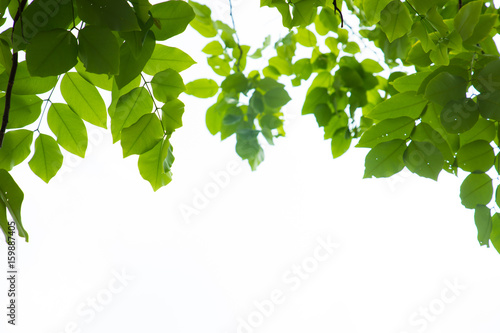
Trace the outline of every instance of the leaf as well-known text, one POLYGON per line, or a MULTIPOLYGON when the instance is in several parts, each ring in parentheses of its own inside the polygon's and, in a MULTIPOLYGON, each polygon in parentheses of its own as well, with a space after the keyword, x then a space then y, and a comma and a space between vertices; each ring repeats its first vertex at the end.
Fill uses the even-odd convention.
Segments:
POLYGON ((29 155, 31 151, 30 147, 33 139, 33 133, 32 131, 21 129, 23 130, 17 130, 9 131, 5 134, 3 144, 0 150, 0 169, 4 169, 9 171, 15 166, 19 164, 26 159, 29 155))
POLYGON ((90 25, 105 26, 114 31, 138 31, 140 28, 134 11, 126 1, 120 0, 76 0, 78 15, 83 21, 90 25))
POLYGON ((57 174, 63 163, 63 156, 57 143, 52 137, 41 133, 35 142, 35 152, 29 163, 31 170, 40 178, 47 183, 57 174))
POLYGON ((138 121, 142 116, 151 112, 153 108, 153 100, 146 88, 142 87, 137 87, 119 98, 114 112, 111 117, 111 130, 113 138, 113 143, 117 142, 121 137, 121 133, 123 129, 132 125, 138 121))
POLYGON ((59 103, 53 103, 50 108, 47 115, 47 121, 50 129, 57 136, 57 141, 63 148, 72 153, 83 158, 84 157, 88 142, 87 133, 84 123, 78 115, 70 109, 68 105, 59 103))
POLYGON ((316 36, 312 32, 305 28, 299 28, 295 36, 298 43, 306 47, 312 47, 316 46, 317 42, 316 36))
POLYGON ((377 23, 380 19, 381 13, 384 8, 392 1, 390 0, 363 0, 363 6, 364 12, 369 23, 373 24, 377 23))
POLYGON ((306 97, 302 110, 302 115, 304 115, 314 113, 315 109, 318 104, 324 104, 328 103, 329 99, 329 97, 327 89, 322 87, 316 87, 307 94, 306 97))
POLYGON ((80 116, 84 120, 92 124, 103 128, 107 128, 107 119, 106 106, 101 96, 96 88, 77 73, 73 72, 65 74, 61 82, 61 94, 72 110, 80 116))
POLYGON ((16 224, 18 231, 19 235, 25 238, 26 242, 28 242, 29 238, 28 234, 24 228, 22 223, 21 214, 21 210, 22 202, 24 198, 24 194, 14 180, 6 170, 0 168, 0 200, 7 208, 12 218, 16 224))
POLYGON ((223 91, 230 92, 234 92, 238 93, 245 92, 248 90, 248 80, 243 73, 239 72, 237 72, 226 77, 226 79, 221 83, 221 87, 223 91))
POLYGON ((155 191, 171 182, 172 178, 172 174, 169 170, 165 170, 164 164, 171 153, 171 146, 168 140, 162 140, 155 145, 154 148, 140 155, 138 162, 138 166, 141 176, 150 183, 154 191, 155 191))
POLYGON ((489 142, 493 141, 496 135, 496 130, 495 123, 482 118, 479 118, 475 125, 469 130, 460 134, 460 143, 462 146, 470 142, 478 140, 484 140, 489 142))
POLYGON ((220 42, 216 41, 211 41, 213 42, 208 43, 202 50, 204 53, 215 56, 218 56, 223 54, 224 50, 220 42))
POLYGON ((462 170, 472 172, 486 172, 493 166, 495 157, 493 149, 488 141, 481 140, 477 140, 462 146, 459 150, 457 154, 457 161, 458 165, 462 170))
POLYGON ((407 147, 404 140, 396 139, 391 141, 380 143, 370 150, 365 159, 365 172, 363 178, 369 178, 374 177, 378 178, 385 177, 389 177, 401 171, 404 167, 403 154, 407 147))
POLYGON ((463 206, 470 209, 474 209, 478 205, 487 205, 491 200, 493 192, 492 180, 487 174, 481 173, 478 174, 474 173, 470 173, 465 179, 462 183, 460 190, 460 196, 463 206))
POLYGON ((181 76, 175 70, 171 69, 166 70, 158 73, 152 78, 151 84, 155 98, 159 101, 163 102, 167 102, 178 97, 180 93, 184 92, 186 89, 181 76))
POLYGON ((457 14, 454 19, 454 26, 461 36, 462 40, 466 40, 473 35, 474 28, 478 23, 481 12, 481 8, 483 5, 483 1, 472 1, 462 6, 457 14))
POLYGON ((406 167, 411 171, 422 177, 430 178, 436 181, 440 172, 443 168, 444 160, 443 156, 439 149, 429 142, 420 142, 413 140, 405 151, 403 156, 406 167))
POLYGON ((413 74, 401 77, 398 78, 391 82, 392 86, 399 92, 414 91, 418 91, 419 88, 424 79, 431 73, 429 72, 418 72, 413 74))
POLYGON ((491 242, 499 253, 500 253, 500 215, 499 213, 495 213, 492 218, 492 229, 490 234, 490 238, 491 242))
POLYGON ((500 121, 500 93, 499 89, 489 93, 485 93, 478 95, 477 99, 477 103, 479 111, 482 117, 489 119, 494 119, 492 120, 500 121))
POLYGON ((120 49, 117 39, 109 29, 105 27, 93 26, 85 26, 79 33, 78 37, 79 43, 79 56, 87 71, 91 73, 114 75, 119 73, 120 49))
POLYGON ((419 117, 428 102, 419 95, 412 91, 400 93, 379 104, 374 108, 368 111, 365 116, 374 119, 379 119, 381 120, 391 118, 397 118, 405 116, 415 119, 419 117))
POLYGON ((478 205, 475 209, 474 218, 478 233, 477 237, 480 245, 489 247, 490 235, 492 231, 492 223, 491 212, 489 208, 484 205, 478 205))
POLYGON ((272 108, 280 108, 288 103, 291 99, 286 90, 281 87, 275 87, 266 92, 263 97, 266 104, 272 108))
POLYGON ((163 41, 183 32, 191 21, 195 18, 195 13, 192 8, 188 3, 181 1, 166 1, 154 5, 151 9, 151 13, 157 25, 153 25, 152 30, 154 33, 157 40, 163 41))
POLYGON ((467 131, 474 127, 479 118, 479 110, 473 100, 469 99, 461 99, 459 100, 452 100, 443 107, 440 117, 443 128, 450 133, 462 133, 467 131))
POLYGON ((447 72, 441 72, 430 81, 427 86, 425 90, 425 96, 428 100, 444 106, 445 105, 452 100, 457 100, 465 98, 467 86, 466 80, 459 76, 454 75, 447 72))
POLYGON ((209 38, 217 36, 217 30, 214 23, 211 18, 211 12, 210 8, 204 5, 197 3, 193 1, 189 1, 189 4, 192 6, 195 13, 196 14, 195 19, 190 22, 191 27, 203 36, 209 38))
POLYGON ((170 68, 178 72, 181 72, 186 69, 192 66, 195 62, 190 56, 179 49, 174 47, 169 47, 161 44, 157 44, 150 58, 144 68, 144 72, 149 75, 154 75, 160 72, 170 68))
POLYGON ((123 158, 134 154, 142 154, 152 149, 163 137, 163 131, 161 123, 157 116, 154 114, 150 113, 143 116, 134 124, 122 130, 122 135, 121 144, 123 151, 123 158))
MULTIPOLYGON (((40 98, 36 96, 24 95, 20 96, 16 95, 11 95, 11 108, 9 114, 9 120, 7 124, 7 129, 17 128, 21 128, 33 123, 38 119, 41 113, 41 107, 43 102, 40 98)), ((4 111, 5 100, 5 96, 0 99, 0 105, 2 106, 0 109, 0 119, 2 119, 4 111)))
POLYGON ((172 133, 183 125, 182 120, 185 105, 180 100, 176 99, 164 104, 162 108, 162 123, 165 130, 168 135, 172 133))
MULTIPOLYGON (((58 80, 56 76, 39 77, 35 76, 31 76, 28 70, 27 65, 25 61, 18 63, 18 67, 16 72, 15 83, 13 87, 12 93, 18 95, 30 95, 41 94, 46 92, 54 88, 58 80)), ((5 71, 0 74, 0 90, 6 91, 7 86, 9 79, 10 71, 5 71)), ((11 106, 16 106, 13 102, 11 106)))
POLYGON ((39 32, 31 41, 26 50, 26 60, 29 73, 33 76, 42 76, 42 77, 59 75, 68 71, 77 64, 77 59, 78 49, 76 37, 69 31, 61 29, 52 30, 39 32))
POLYGON ((388 119, 384 120, 370 128, 362 135, 356 147, 363 147, 372 148, 382 142, 390 141, 396 139, 407 139, 415 126, 415 120, 408 117, 400 117, 398 118, 388 119))
MULTIPOLYGON (((437 131, 433 129, 430 125, 424 122, 422 122, 416 126, 411 135, 411 139, 420 142, 429 142, 433 144, 442 153, 447 171, 453 171, 454 168, 453 165, 455 158, 450 146, 446 139, 437 131)), ((444 134, 442 129, 438 129, 444 134)))
POLYGON ((186 93, 194 96, 200 98, 207 98, 215 96, 219 90, 219 86, 214 80, 210 79, 199 79, 193 81, 186 84, 186 93))
POLYGON ((116 83, 119 89, 121 89, 141 74, 146 64, 150 59, 153 53, 156 44, 154 35, 150 30, 146 35, 142 48, 138 56, 135 56, 128 42, 123 43, 120 48, 120 58, 119 75, 115 76, 116 83))
POLYGON ((392 42, 397 39, 406 35, 410 30, 412 26, 413 22, 408 9, 405 5, 398 0, 396 0, 391 2, 384 8, 380 14, 380 27, 385 33, 389 41, 392 42))
POLYGON ((349 127, 344 127, 346 128, 341 128, 335 132, 332 138, 331 145, 331 149, 333 158, 337 158, 344 154, 349 148, 352 140, 352 137, 348 128, 349 127))

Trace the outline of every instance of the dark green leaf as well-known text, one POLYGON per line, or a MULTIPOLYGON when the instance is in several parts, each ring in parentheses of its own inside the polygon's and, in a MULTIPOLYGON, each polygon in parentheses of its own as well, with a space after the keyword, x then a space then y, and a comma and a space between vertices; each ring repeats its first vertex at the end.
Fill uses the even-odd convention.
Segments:
POLYGON ((491 200, 493 192, 492 179, 486 174, 482 173, 478 174, 474 173, 470 173, 463 182, 460 188, 460 196, 462 203, 466 208, 473 209, 478 205, 487 205, 491 200))
POLYGON ((407 147, 404 140, 396 139, 391 141, 380 143, 370 150, 365 159, 365 169, 364 178, 369 178, 374 177, 378 178, 385 177, 389 177, 397 173, 403 169, 405 165, 403 161, 403 154, 407 147))
POLYGON ((24 228, 22 223, 21 214, 21 210, 22 202, 24 198, 24 194, 14 180, 6 170, 0 169, 0 199, 7 208, 17 227, 19 235, 25 238, 26 242, 28 242, 29 238, 28 234, 24 228))
POLYGON ((472 172, 486 172, 493 166, 495 157, 493 149, 489 143, 489 142, 482 140, 477 140, 462 146, 459 150, 457 154, 457 161, 458 165, 462 170, 472 172))

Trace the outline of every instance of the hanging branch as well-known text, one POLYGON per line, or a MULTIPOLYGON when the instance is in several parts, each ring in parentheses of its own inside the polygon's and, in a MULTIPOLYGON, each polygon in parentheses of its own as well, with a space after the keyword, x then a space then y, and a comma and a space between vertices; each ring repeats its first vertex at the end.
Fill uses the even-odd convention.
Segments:
POLYGON ((7 86, 5 97, 5 106, 2 120, 2 124, 0 130, 0 148, 2 147, 5 134, 8 122, 10 109, 11 105, 11 99, 13 86, 18 65, 18 52, 14 50, 13 37, 16 25, 16 24, 20 18, 22 23, 21 15, 28 0, 22 0, 19 4, 19 6, 13 21, 13 25, 11 37, 11 41, 13 46, 12 65, 7 86))
POLYGON ((243 51, 241 47, 239 37, 237 33, 234 19, 233 12, 232 0, 229 0, 230 10, 230 16, 232 21, 233 29, 235 33, 236 40, 239 51, 240 52, 236 64, 237 71, 240 72, 240 65, 243 54, 243 51))
POLYGON ((337 5, 337 0, 333 0, 333 4, 335 12, 338 12, 340 16, 341 20, 341 27, 343 28, 344 21, 342 12, 341 11, 337 5))

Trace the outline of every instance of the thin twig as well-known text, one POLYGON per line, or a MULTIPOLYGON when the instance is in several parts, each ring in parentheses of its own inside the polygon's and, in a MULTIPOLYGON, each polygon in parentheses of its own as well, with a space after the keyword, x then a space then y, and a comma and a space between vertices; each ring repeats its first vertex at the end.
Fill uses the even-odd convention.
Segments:
MULTIPOLYGON (((11 105, 11 99, 13 86, 18 65, 18 51, 13 49, 12 61, 12 65, 7 86, 5 98, 5 106, 2 120, 2 124, 0 130, 0 148, 2 147, 5 134, 7 127, 9 116, 10 109, 11 105)), ((13 21, 13 26, 12 30, 11 39, 13 47, 14 47, 13 38, 14 33, 16 24, 20 18, 25 6, 26 6, 27 0, 22 0, 19 4, 19 6, 13 21)))
POLYGON ((235 35, 238 48, 240 53, 236 63, 236 67, 238 72, 240 72, 240 65, 243 54, 243 51, 241 47, 239 38, 238 33, 237 33, 234 19, 233 12, 232 0, 227 0, 229 1, 230 9, 230 15, 232 22, 233 28, 235 35))
POLYGON ((334 11, 339 13, 341 20, 341 28, 343 28, 344 22, 343 15, 341 11, 337 5, 337 0, 333 0, 334 11))

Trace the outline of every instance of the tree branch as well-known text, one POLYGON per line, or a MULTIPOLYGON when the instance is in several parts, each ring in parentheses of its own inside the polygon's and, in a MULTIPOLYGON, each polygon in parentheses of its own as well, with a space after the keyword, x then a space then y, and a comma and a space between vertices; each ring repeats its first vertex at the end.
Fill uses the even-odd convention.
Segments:
POLYGON ((6 90, 4 111, 2 120, 2 124, 0 130, 0 148, 2 147, 5 134, 8 122, 10 109, 11 105, 11 99, 13 86, 18 65, 18 52, 14 50, 13 35, 15 30, 16 24, 21 18, 22 13, 27 2, 27 0, 22 0, 19 4, 19 6, 13 21, 13 25, 11 37, 11 41, 13 46, 12 65, 6 90))

